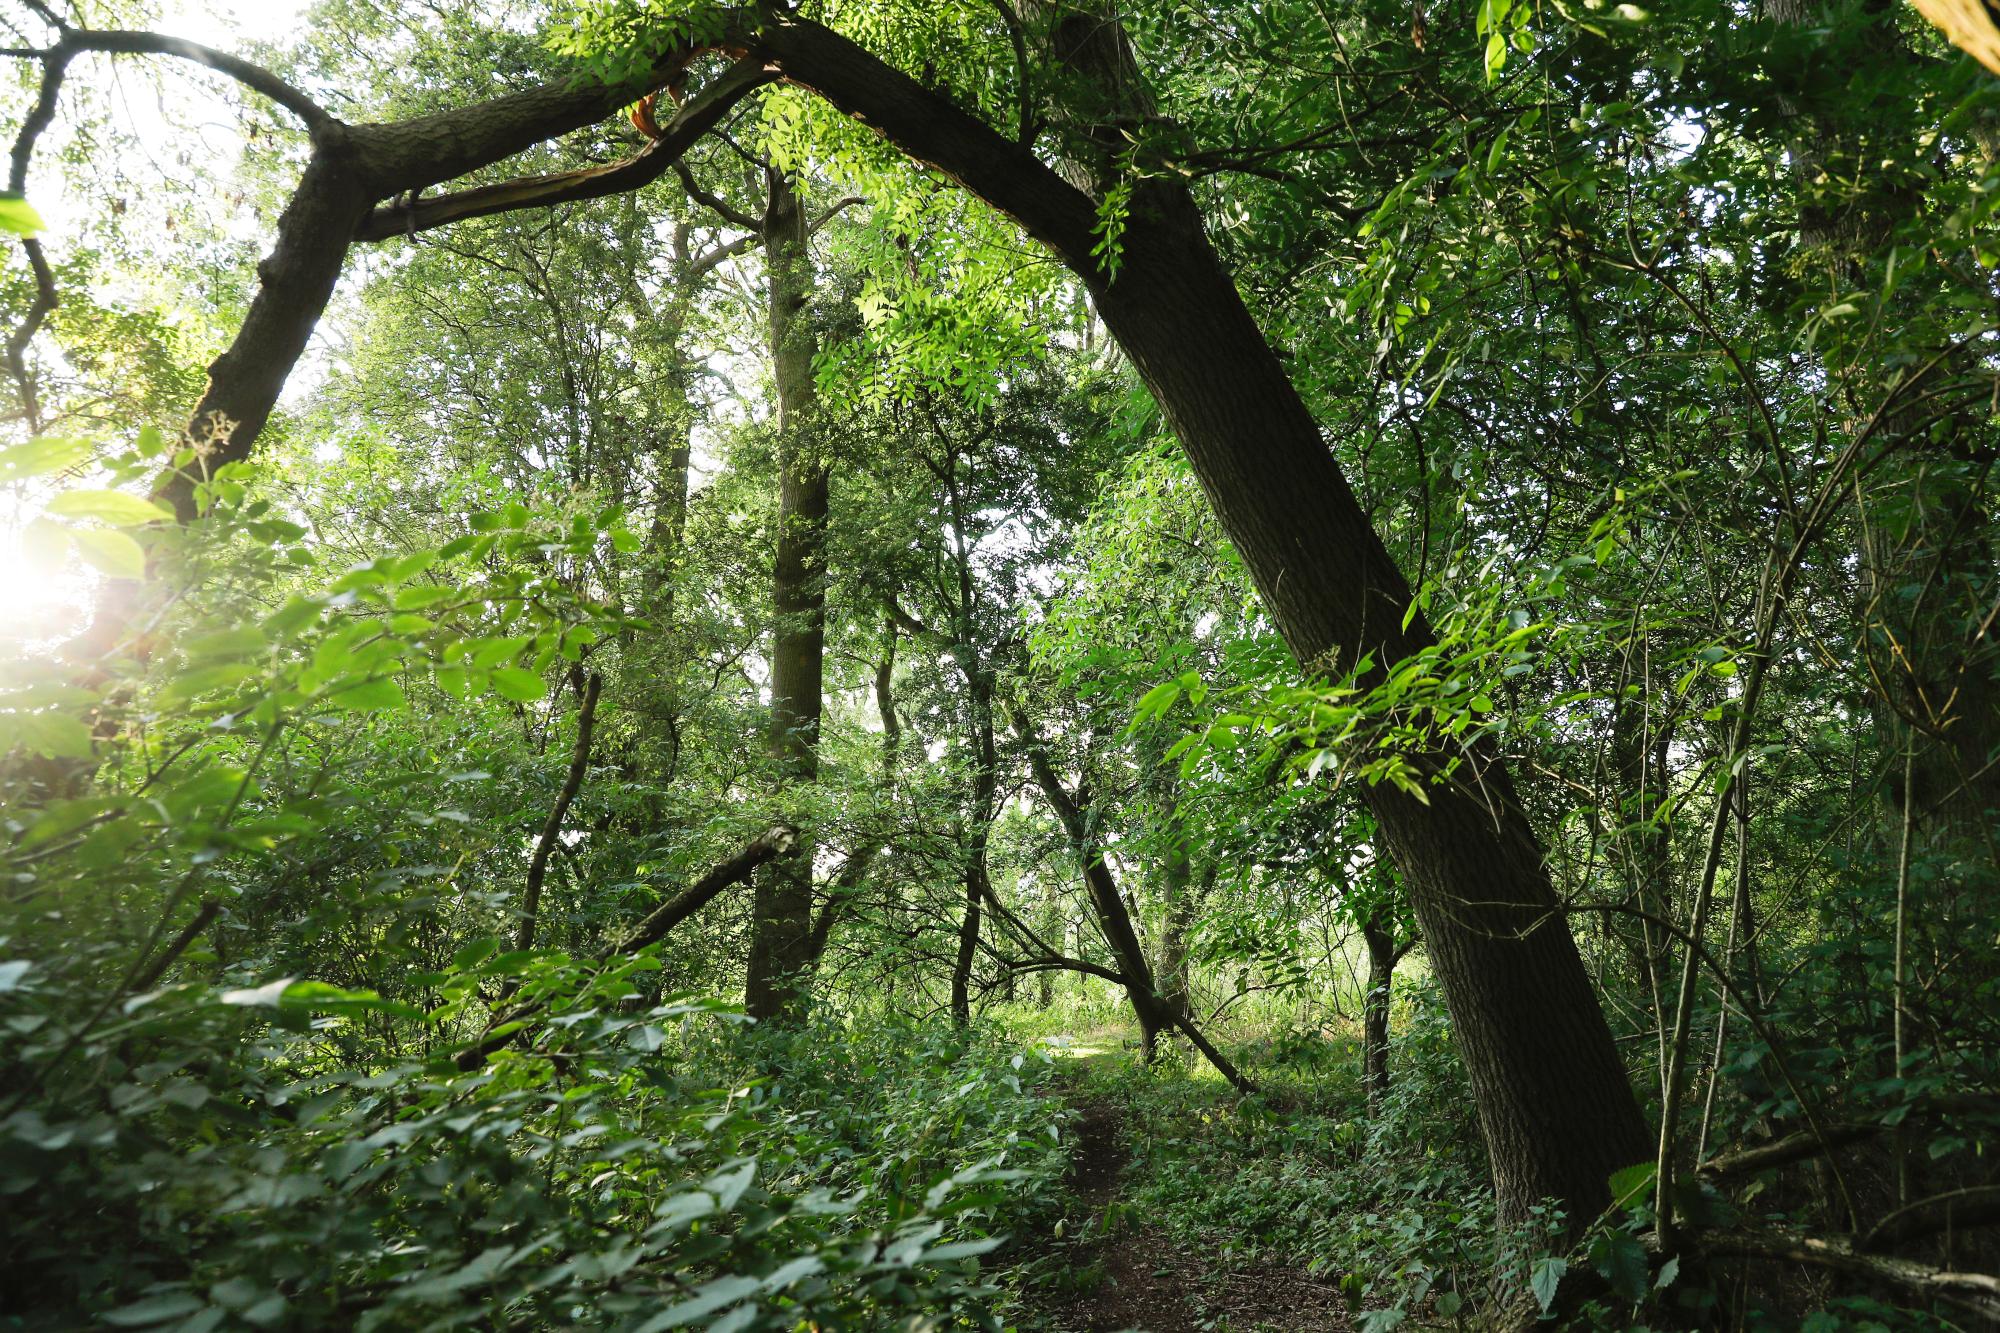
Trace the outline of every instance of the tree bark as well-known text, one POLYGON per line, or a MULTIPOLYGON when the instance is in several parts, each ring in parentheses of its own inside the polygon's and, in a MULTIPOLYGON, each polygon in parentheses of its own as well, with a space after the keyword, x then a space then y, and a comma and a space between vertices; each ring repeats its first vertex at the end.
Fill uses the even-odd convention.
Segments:
MULTIPOLYGON (((969 1024, 971 975, 979 938, 983 904, 994 895, 987 856, 998 782, 998 757, 993 728, 993 678, 990 667, 978 660, 975 649, 968 643, 957 645, 968 686, 968 703, 975 756, 973 787, 965 853, 964 884, 965 894, 952 979, 951 1009, 954 1022, 962 1027, 969 1024)), ((970 597, 969 572, 962 567, 966 595, 970 597)))
POLYGON ((1370 1116, 1377 1119, 1382 1115, 1390 1085, 1389 1054, 1389 1025, 1394 969, 1401 955, 1395 939, 1393 923, 1386 911, 1378 911, 1362 923, 1362 931, 1369 961, 1367 988, 1363 1002, 1363 1082, 1370 1116))
MULTIPOLYGON (((823 696, 825 615, 825 543, 830 477, 816 429, 814 362, 818 344, 808 310, 812 281, 806 213, 790 178, 772 170, 763 233, 769 300, 769 335, 777 397, 779 508, 773 580, 774 624, 770 682, 771 702, 769 745, 782 784, 816 783, 823 696)), ((758 882, 746 983, 746 1009, 759 1020, 795 1017, 813 966, 812 843, 803 838, 795 851, 769 866, 758 882)))

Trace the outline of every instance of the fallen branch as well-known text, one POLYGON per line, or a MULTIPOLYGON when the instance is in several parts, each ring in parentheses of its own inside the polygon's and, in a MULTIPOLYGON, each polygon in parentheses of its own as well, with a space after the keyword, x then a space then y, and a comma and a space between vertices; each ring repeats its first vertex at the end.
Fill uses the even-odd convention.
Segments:
MULTIPOLYGON (((1737 1178, 1823 1156, 1845 1146, 1870 1139, 1894 1127, 1879 1120, 1838 1122, 1824 1126, 1819 1130, 1802 1130, 1764 1145, 1717 1156, 1697 1169, 1698 1176, 1714 1181, 1737 1178)), ((2000 1115, 2000 1094, 1971 1093, 1937 1096, 1921 1100, 1913 1106, 1909 1114, 1926 1120, 1949 1115, 1984 1114, 2000 1115)))
POLYGON ((1889 1213, 1856 1242, 1857 1252, 1874 1253, 1898 1244, 1937 1234, 2000 1224, 2000 1186, 1977 1186, 1950 1191, 1919 1200, 1889 1213))
MULTIPOLYGON (((788 825, 776 825, 745 846, 740 852, 708 871, 695 883, 645 918, 617 944, 600 956, 600 963, 628 956, 664 938, 674 928, 729 887, 746 880, 756 868, 796 847, 798 830, 788 825)), ((533 1000, 495 1015, 483 1036, 457 1055, 454 1061, 462 1072, 480 1068, 490 1057, 530 1030, 525 1022, 546 1007, 543 1001, 533 1000)))
POLYGON ((1949 1271, 1914 1260, 1859 1252, 1853 1242, 1846 1237, 1825 1239, 1779 1231, 1733 1230, 1684 1233, 1683 1245, 1704 1257, 1777 1260, 1823 1268, 1858 1280, 1895 1288, 1925 1301, 1942 1300, 1990 1320, 2000 1320, 2000 1277, 1977 1273, 1949 1271))

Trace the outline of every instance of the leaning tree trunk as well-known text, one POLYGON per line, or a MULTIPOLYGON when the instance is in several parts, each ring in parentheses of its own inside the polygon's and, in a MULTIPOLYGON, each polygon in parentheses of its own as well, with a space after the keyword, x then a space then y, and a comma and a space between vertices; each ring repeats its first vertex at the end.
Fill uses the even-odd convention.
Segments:
POLYGON ((1069 839, 1080 864, 1093 914, 1126 982, 1128 996, 1141 1027, 1142 1051, 1145 1062, 1151 1064, 1157 1056, 1159 1034, 1173 1025, 1173 1010, 1158 993, 1151 966, 1118 886, 1105 859, 1102 844, 1092 836, 1085 810, 1086 798, 1075 797, 1063 785, 1045 751, 1030 737, 1029 758, 1035 778, 1069 839))
MULTIPOLYGON (((800 197, 784 173, 772 172, 764 241, 769 297, 769 332, 778 402, 779 509, 773 591, 775 622, 771 662, 770 749, 783 784, 816 782, 824 670, 826 524, 829 499, 829 472, 817 434, 813 364, 817 346, 807 307, 812 282, 806 216, 800 197)), ((795 1016, 813 965, 812 844, 802 837, 796 850, 770 864, 758 878, 746 980, 746 1010, 755 1019, 795 1016)))

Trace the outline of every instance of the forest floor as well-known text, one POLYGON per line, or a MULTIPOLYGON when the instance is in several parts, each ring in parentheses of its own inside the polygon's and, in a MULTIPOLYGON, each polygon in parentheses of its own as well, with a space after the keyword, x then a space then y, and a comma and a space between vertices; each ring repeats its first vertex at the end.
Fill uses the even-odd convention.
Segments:
MULTIPOLYGON (((1071 1125, 1072 1162, 1065 1182, 1070 1201, 1062 1237, 1048 1237, 1029 1247, 1024 1262, 1036 1271, 1030 1305, 1051 1329, 1067 1333, 1337 1333, 1354 1327, 1332 1276, 1310 1274, 1302 1266, 1267 1263, 1178 1240, 1128 1198, 1133 1182, 1149 1165, 1137 1154, 1127 1130, 1128 1108, 1106 1078, 1137 1061, 1120 1031, 1105 1031, 1064 1043, 1071 1058, 1058 1087, 1076 1116, 1071 1125)), ((1217 1103, 1226 1099, 1226 1089, 1217 1088, 1217 1103)))

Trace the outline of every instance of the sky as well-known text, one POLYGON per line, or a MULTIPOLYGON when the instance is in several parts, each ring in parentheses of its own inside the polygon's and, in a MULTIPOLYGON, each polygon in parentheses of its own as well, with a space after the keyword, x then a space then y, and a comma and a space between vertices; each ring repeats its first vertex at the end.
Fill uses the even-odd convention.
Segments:
POLYGON ((243 3, 228 3, 224 0, 177 0, 168 9, 159 30, 227 50, 235 49, 240 43, 281 40, 295 28, 309 5, 309 0, 247 0, 243 3))

